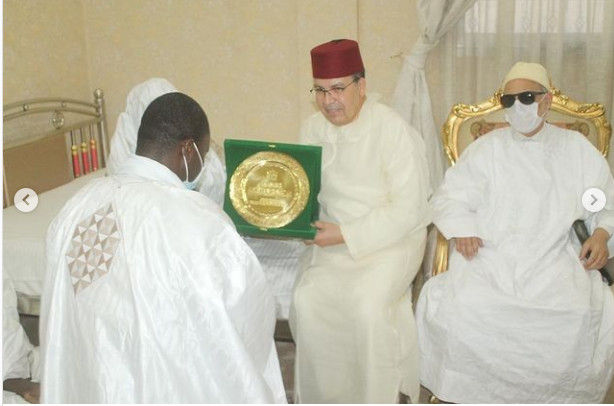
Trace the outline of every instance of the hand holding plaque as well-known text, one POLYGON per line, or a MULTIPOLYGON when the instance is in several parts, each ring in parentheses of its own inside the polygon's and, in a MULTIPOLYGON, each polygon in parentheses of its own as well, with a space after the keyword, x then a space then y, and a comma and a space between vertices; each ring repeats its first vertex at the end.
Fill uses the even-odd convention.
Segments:
POLYGON ((316 231, 310 224, 318 218, 319 207, 316 199, 320 186, 321 158, 321 148, 313 146, 238 140, 225 140, 225 153, 228 178, 224 205, 224 209, 234 222, 240 234, 265 237, 313 239, 316 231))

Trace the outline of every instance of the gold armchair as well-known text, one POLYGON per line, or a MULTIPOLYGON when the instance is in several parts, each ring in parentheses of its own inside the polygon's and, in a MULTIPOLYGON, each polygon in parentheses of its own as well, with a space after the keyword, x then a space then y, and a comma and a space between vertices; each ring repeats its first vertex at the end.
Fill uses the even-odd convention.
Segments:
MULTIPOLYGON (((451 165, 453 166, 462 152, 472 141, 494 129, 508 126, 504 119, 504 112, 500 102, 501 88, 493 96, 484 102, 472 105, 458 104, 453 107, 442 129, 444 149, 451 165)), ((586 136, 589 140, 605 157, 608 153, 611 134, 611 127, 605 117, 605 111, 603 105, 599 103, 580 103, 571 99, 556 88, 551 88, 553 99, 551 107, 547 114, 547 121, 552 124, 578 131, 586 136)), ((433 265, 433 276, 448 270, 448 258, 450 251, 450 242, 438 231, 433 265)))

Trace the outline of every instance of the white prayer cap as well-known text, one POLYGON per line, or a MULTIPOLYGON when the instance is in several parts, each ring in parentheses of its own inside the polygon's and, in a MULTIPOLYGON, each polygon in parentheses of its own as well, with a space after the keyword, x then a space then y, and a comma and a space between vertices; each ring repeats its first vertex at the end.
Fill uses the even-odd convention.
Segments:
POLYGON ((525 79, 533 81, 542 85, 547 89, 551 87, 549 75, 545 68, 540 63, 517 62, 510 70, 505 77, 502 84, 502 90, 508 82, 515 79, 525 79))

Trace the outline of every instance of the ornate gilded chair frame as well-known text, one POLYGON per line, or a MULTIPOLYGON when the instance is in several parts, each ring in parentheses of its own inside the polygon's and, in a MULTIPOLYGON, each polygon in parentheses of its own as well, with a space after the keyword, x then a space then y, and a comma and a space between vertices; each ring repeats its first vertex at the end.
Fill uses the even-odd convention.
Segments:
MULTIPOLYGON (((581 103, 574 101, 553 86, 551 90, 553 97, 552 104, 547 117, 550 123, 566 128, 578 131, 585 135, 605 157, 608 153, 612 129, 605 117, 605 109, 601 103, 581 103)), ((470 142, 494 129, 509 126, 504 121, 486 121, 487 117, 497 114, 501 115, 503 109, 499 99, 503 91, 499 89, 486 101, 478 104, 470 105, 459 103, 453 107, 442 130, 444 150, 452 167, 456 163, 465 146, 459 144, 459 135, 463 126, 470 122, 470 132, 473 139, 470 142)), ((448 260, 450 252, 450 242, 438 231, 433 265, 433 276, 448 270, 448 260)))

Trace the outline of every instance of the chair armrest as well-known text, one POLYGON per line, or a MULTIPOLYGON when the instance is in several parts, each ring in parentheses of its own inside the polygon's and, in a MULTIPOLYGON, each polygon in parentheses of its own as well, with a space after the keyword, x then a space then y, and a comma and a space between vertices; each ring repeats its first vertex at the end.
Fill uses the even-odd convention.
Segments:
POLYGON ((435 276, 444 272, 448 270, 448 261, 450 250, 450 243, 441 232, 437 229, 437 238, 435 252, 435 257, 433 263, 433 270, 432 275, 435 276))

